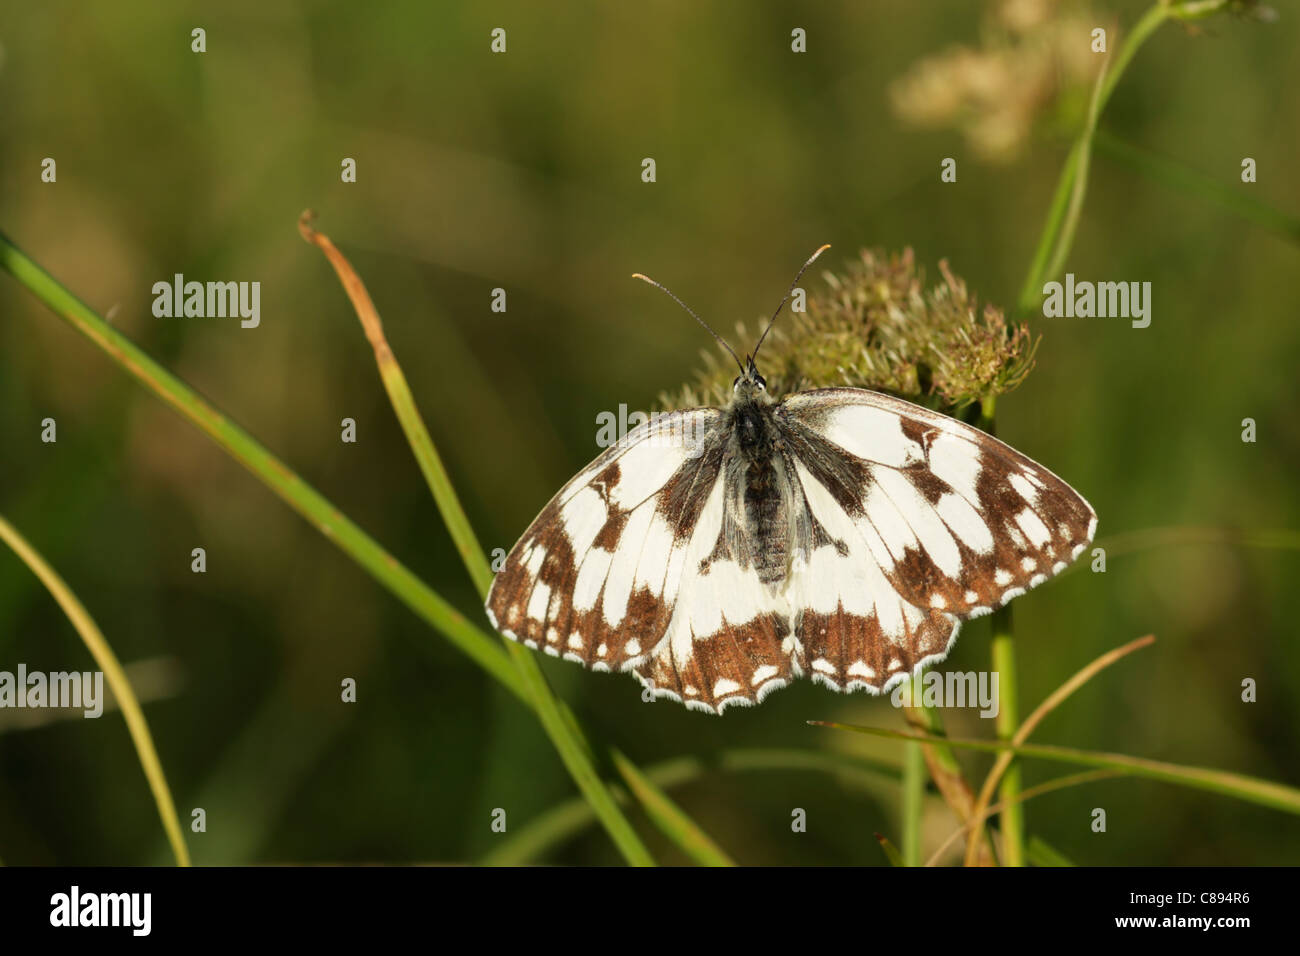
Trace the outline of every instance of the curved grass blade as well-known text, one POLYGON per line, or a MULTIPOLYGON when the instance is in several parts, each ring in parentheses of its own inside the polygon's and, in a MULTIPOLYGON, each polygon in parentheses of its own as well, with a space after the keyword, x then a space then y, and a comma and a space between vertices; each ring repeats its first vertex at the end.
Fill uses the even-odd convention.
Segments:
MULTIPOLYGON (((467 570, 481 598, 485 599, 494 576, 415 402, 403 372, 385 336, 381 320, 360 276, 328 237, 311 226, 314 215, 309 209, 300 216, 298 226, 304 240, 320 249, 334 269, 349 298, 373 350, 382 381, 399 422, 467 570)), ((654 861, 604 785, 593 764, 589 745, 568 708, 556 699, 534 655, 516 643, 505 641, 506 649, 530 695, 534 710, 578 787, 593 806, 610 835, 630 864, 653 865, 654 861)))
POLYGON ((1250 222, 1268 229, 1293 242, 1300 242, 1300 218, 1279 210, 1244 193, 1239 182, 1234 186, 1166 157, 1137 146, 1103 130, 1098 130, 1094 137, 1094 145, 1098 152, 1139 172, 1157 184, 1189 194, 1212 203, 1250 222))
MULTIPOLYGON (((1089 771, 1063 776, 1021 791, 1016 796, 1016 801, 1022 803, 1034 797, 1054 791, 1123 775, 1119 771, 1103 769, 1089 771)), ((946 840, 936 849, 925 866, 936 866, 946 849, 968 831, 965 825, 954 830, 946 840)), ((983 819, 987 819, 993 815, 1005 811, 1005 803, 1000 802, 983 810, 983 819)))
POLYGON ((106 353, 110 358, 215 442, 419 616, 436 629, 515 695, 527 701, 528 691, 503 649, 342 513, 337 508, 253 438, 92 311, 0 233, 0 264, 39 300, 106 353))
POLYGON ((89 613, 59 575, 7 520, 0 516, 0 536, 43 583, 74 627, 104 675, 119 704, 178 866, 188 867, 191 861, 169 788, 143 712, 121 665, 111 647, 89 613))
POLYGON ((1300 815, 1300 789, 1270 781, 1218 769, 1187 766, 1108 752, 1092 751, 1054 745, 1013 744, 1005 742, 943 737, 831 722, 809 721, 814 725, 900 740, 930 740, 954 747, 994 753, 1008 751, 1014 755, 1116 770, 1120 773, 1152 779, 1227 796, 1290 813, 1300 815))
POLYGON ((1086 190, 1089 158, 1098 121, 1113 91, 1139 48, 1171 14, 1169 3, 1159 2, 1146 11, 1125 38, 1112 63, 1109 58, 1098 77, 1089 106, 1088 116, 1083 129, 1070 149, 1058 180, 1046 222, 1018 300, 1018 309, 1023 314, 1032 310, 1045 280, 1056 274, 1069 254, 1086 190))
MULTIPOLYGON (((1005 735, 999 727, 999 737, 1009 736, 1011 744, 1023 744, 1041 721, 1075 691, 1102 670, 1133 652, 1150 645, 1156 638, 1152 635, 1147 635, 1100 656, 1071 677, 1045 699, 1013 734, 1005 735)), ((981 821, 987 816, 987 809, 999 780, 1008 770, 1014 758, 1012 754, 1004 752, 999 755, 988 775, 977 799, 972 816, 972 820, 981 821)), ((968 836, 966 859, 967 865, 975 865, 978 849, 978 831, 973 829, 968 836)), ((1003 788, 1003 805, 1017 805, 1018 786, 1009 792, 1003 788)))

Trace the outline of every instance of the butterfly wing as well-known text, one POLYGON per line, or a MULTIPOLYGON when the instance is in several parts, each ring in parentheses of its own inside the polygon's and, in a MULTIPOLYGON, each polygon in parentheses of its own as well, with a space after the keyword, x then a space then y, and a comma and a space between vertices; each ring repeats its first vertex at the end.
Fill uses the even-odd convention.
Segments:
POLYGON ((790 661, 779 646, 788 629, 788 620, 752 572, 746 574, 727 552, 724 533, 726 437, 721 410, 704 407, 661 415, 636 429, 572 479, 543 510, 509 554, 486 600, 489 619, 505 636, 596 670, 631 671, 657 695, 681 700, 690 707, 719 712, 730 703, 751 701, 790 677, 790 661))
POLYGON ((920 664, 945 656, 963 619, 987 613, 1065 569, 1091 541, 1097 523, 1094 511, 1080 495, 1048 470, 989 435, 963 423, 896 398, 860 389, 832 388, 795 393, 782 402, 775 413, 809 511, 820 531, 808 551, 806 565, 789 583, 800 662, 815 679, 837 689, 883 691, 920 664))

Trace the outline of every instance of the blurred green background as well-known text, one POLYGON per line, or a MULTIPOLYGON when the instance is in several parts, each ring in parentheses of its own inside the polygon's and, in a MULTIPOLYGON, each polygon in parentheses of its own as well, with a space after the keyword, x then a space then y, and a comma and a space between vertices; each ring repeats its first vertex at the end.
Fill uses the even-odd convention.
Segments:
MULTIPOLYGON (((942 257, 988 302, 1014 307, 1064 158, 1070 94, 1006 162, 986 161, 957 129, 909 126, 891 105, 891 85, 924 58, 987 37, 991 3, 681 3, 49 3, 0 5, 0 228, 101 314, 260 439, 447 597, 487 625, 389 407, 351 308, 321 256, 297 236, 296 217, 308 206, 362 274, 485 548, 508 547, 554 491, 594 455, 598 412, 647 406, 690 376, 707 341, 690 319, 628 274, 652 274, 725 331, 770 311, 812 248, 834 244, 820 264, 835 269, 862 247, 913 248, 933 279, 942 257), (194 280, 260 280, 262 326, 243 330, 234 319, 154 319, 151 286, 179 272, 194 280), (357 419, 359 442, 339 442, 341 418, 357 419), (957 158, 958 182, 940 183, 941 158, 957 158), (507 29, 507 53, 489 52, 492 28, 507 29), (342 158, 357 159, 358 182, 340 183, 342 158), (42 158, 56 158, 58 183, 40 182, 42 158), (807 30, 808 53, 791 53, 792 28, 807 30), (508 290, 508 312, 489 310, 494 287, 508 290), (190 52, 192 28, 206 29, 207 53, 190 52), (641 182, 642 158, 657 160, 657 183, 641 182)), ((62 573, 135 673, 183 822, 201 805, 209 829, 187 835, 196 863, 474 860, 576 791, 534 718, 193 428, 4 275, 0 280, 0 509, 62 573), (359 680, 359 703, 339 703, 341 678, 359 680), (44 417, 58 420, 58 444, 39 441, 44 417), (193 547, 207 549, 208 573, 190 572, 193 547), (490 832, 496 807, 507 809, 510 834, 490 832)), ((1083 279, 1151 281, 1154 320, 1142 331, 1119 319, 1028 319, 1043 336, 1036 372, 998 407, 1001 436, 1078 487, 1100 514, 1099 542, 1143 528, 1298 529, 1296 242, 1098 154, 1069 269, 1083 279), (1245 417, 1258 422, 1258 442, 1240 440, 1245 417)), ((1015 602, 1024 711, 1100 652, 1151 631, 1160 641, 1102 675, 1047 721, 1035 740, 1228 769, 1300 785, 1300 651, 1293 608, 1300 554, 1206 543, 1114 553, 1103 575, 1081 568, 1015 602), (1240 702, 1245 677, 1259 682, 1258 703, 1240 702)), ((1168 24, 1141 51, 1112 99, 1101 128, 1285 211, 1299 210, 1300 67, 1294 6, 1269 25, 1217 18, 1196 32, 1168 24), (1258 161, 1258 183, 1239 183, 1244 156, 1258 161)), ((0 711, 0 858, 9 863, 167 863, 162 829, 120 715, 19 726, 0 711)), ((1026 805, 1028 828, 1080 864, 1280 864, 1300 860, 1300 819, 1233 800, 1141 780, 1114 780, 1044 796, 1026 805), (1107 809, 1108 833, 1090 832, 1092 808, 1107 809)), ((641 700, 636 682, 545 659, 546 673, 591 733, 646 766, 677 756, 791 747, 901 759, 898 745, 806 726, 808 718, 899 726, 889 702, 802 683, 721 720, 641 700)), ((898 787, 791 770, 703 773, 674 795, 741 863, 883 864, 873 831, 898 837, 898 787), (791 833, 793 807, 808 810, 808 833, 791 833)), ((7 550, 0 554, 0 668, 89 669, 89 655, 35 577, 7 550)), ((616 863, 609 839, 596 827, 542 855, 548 863, 616 863)), ((967 626, 945 668, 987 669, 989 634, 986 620, 967 626)), ((1084 18, 1127 28, 1145 5, 1109 2, 1084 18)), ((935 798, 925 816, 927 853, 956 826, 935 798)), ((947 711, 950 733, 990 735, 973 711, 947 711)), ((1030 762, 1027 785, 1070 771, 1030 762)), ((662 860, 683 859, 636 818, 662 860)))

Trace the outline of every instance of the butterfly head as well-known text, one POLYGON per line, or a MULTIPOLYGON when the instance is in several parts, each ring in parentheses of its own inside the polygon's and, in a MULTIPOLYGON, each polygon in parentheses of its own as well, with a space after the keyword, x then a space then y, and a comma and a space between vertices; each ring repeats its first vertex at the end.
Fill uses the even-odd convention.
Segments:
POLYGON ((733 393, 737 400, 745 399, 761 402, 765 404, 771 400, 767 392, 767 382, 759 372, 752 356, 747 356, 744 374, 736 378, 733 383, 733 393))

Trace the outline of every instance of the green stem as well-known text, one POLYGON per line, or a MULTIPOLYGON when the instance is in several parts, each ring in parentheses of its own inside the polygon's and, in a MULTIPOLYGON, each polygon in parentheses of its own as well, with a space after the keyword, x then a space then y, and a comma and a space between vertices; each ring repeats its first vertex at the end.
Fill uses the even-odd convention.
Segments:
POLYGON ((1018 309, 1023 314, 1033 310, 1045 281, 1058 274, 1070 252, 1086 192, 1091 147, 1098 121, 1112 93, 1140 47, 1171 15, 1169 5, 1158 3, 1146 11, 1125 38, 1113 62, 1104 63, 1094 88, 1085 125, 1071 149, 1060 174, 1046 221, 1018 301, 1018 309))
MULTIPOLYGON (((923 806, 927 773, 923 745, 917 743, 904 745, 901 802, 902 832, 901 860, 904 866, 920 866, 922 861, 922 832, 921 817, 923 806)), ((914 691, 917 698, 913 700, 910 693, 904 695, 911 707, 922 708, 923 704, 919 698, 922 684, 923 669, 919 668, 909 679, 909 692, 914 691)))
POLYGON ((1079 154, 1079 146, 1076 142, 1071 147, 1058 179, 1045 223, 1017 302, 1017 311, 1022 315, 1033 311, 1038 304, 1048 260, 1051 255, 1071 196, 1079 154))
MULTIPOLYGON (((1017 668, 1012 611, 1009 604, 996 609, 992 616, 991 667, 998 676, 998 713, 996 719, 996 730, 1000 739, 1008 740, 1015 736, 1018 726, 1017 668)), ((1007 768, 1000 782, 999 793, 1005 809, 999 818, 1002 838, 1002 863, 1009 866, 1024 866, 1024 810, 1020 797, 1021 781, 1020 765, 1014 764, 1007 768)), ((991 398, 981 403, 979 427, 991 435, 996 435, 995 399, 991 398)))
POLYGON ((922 837, 921 814, 924 802, 926 771, 923 751, 921 743, 905 744, 903 770, 902 805, 903 812, 902 857, 904 866, 920 866, 922 861, 922 837))
MULTIPOLYGON (((992 666, 999 679, 999 709, 996 721, 996 728, 999 739, 1008 740, 1015 736, 1018 726, 1018 703, 1017 674, 1011 608, 1007 605, 995 611, 993 617, 992 666)), ((999 795, 1004 807, 999 817, 1002 839, 1002 863, 1008 866, 1024 866, 1024 827, 1023 804, 1019 799, 1022 784, 1020 766, 1014 762, 1004 773, 999 788, 999 795)))

